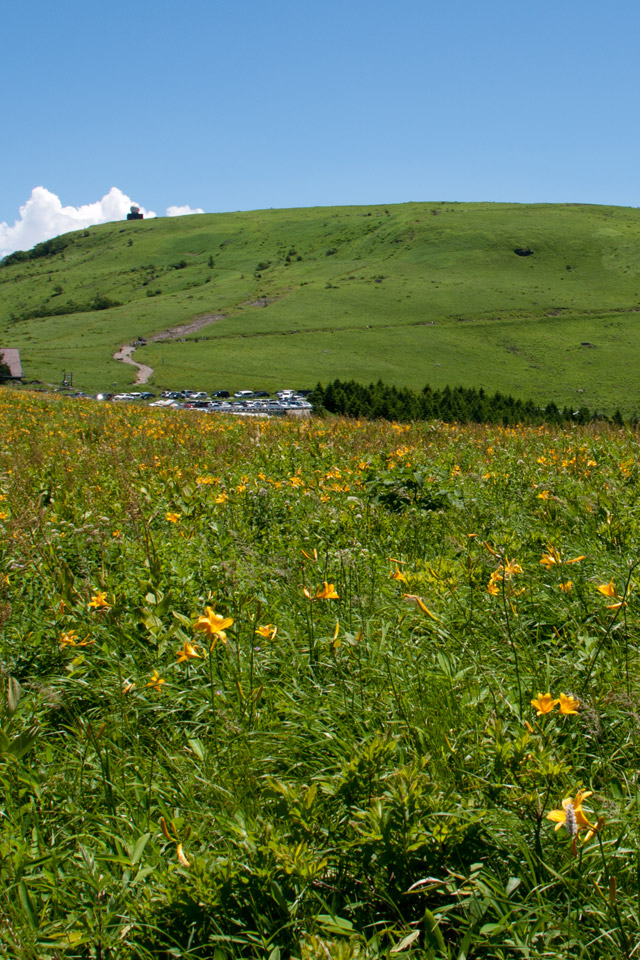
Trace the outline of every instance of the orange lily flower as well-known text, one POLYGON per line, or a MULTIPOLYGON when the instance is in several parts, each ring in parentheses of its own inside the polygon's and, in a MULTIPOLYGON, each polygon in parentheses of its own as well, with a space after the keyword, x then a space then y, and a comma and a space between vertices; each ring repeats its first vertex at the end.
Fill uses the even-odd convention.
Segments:
POLYGON ((219 640, 225 643, 227 642, 226 629, 234 623, 233 618, 225 617, 216 614, 213 607, 207 606, 206 613, 198 618, 192 626, 193 630, 205 633, 212 642, 210 649, 213 650, 219 640))
POLYGON ((183 647, 176 651, 176 654, 178 658, 177 663, 187 662, 197 658, 202 659, 203 655, 199 652, 200 648, 196 645, 186 640, 183 647))
POLYGON ((560 707, 560 713, 564 715, 574 715, 578 713, 578 709, 580 705, 580 701, 572 696, 561 693, 559 701, 560 707))
POLYGON ((553 709, 560 701, 557 699, 552 698, 550 692, 543 694, 539 691, 537 699, 531 699, 531 705, 535 707, 537 712, 537 717, 551 712, 553 709))

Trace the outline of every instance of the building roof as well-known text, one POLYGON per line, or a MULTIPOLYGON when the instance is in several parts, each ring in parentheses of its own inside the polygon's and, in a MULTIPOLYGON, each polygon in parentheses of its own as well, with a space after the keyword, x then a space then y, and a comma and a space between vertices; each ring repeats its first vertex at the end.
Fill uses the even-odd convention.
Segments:
POLYGON ((0 348, 0 358, 9 368, 11 378, 22 379, 22 370, 20 358, 20 353, 18 349, 8 348, 0 348))

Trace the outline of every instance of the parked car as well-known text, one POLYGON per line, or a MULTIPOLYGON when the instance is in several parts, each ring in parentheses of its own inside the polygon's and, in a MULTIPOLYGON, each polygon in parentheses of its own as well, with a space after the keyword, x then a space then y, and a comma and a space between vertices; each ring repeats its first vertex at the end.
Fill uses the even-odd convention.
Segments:
POLYGON ((238 399, 243 399, 252 398, 254 395, 253 391, 249 390, 241 390, 234 393, 234 397, 238 399))

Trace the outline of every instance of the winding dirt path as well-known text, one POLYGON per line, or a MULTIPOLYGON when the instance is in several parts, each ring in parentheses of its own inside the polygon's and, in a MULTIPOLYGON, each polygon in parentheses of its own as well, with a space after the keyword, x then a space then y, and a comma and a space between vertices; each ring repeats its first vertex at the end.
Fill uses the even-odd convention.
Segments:
MULTIPOLYGON (((226 314, 213 314, 207 313, 198 316, 189 322, 159 333, 150 338, 150 342, 158 342, 183 338, 188 334, 197 332, 206 326, 226 317, 226 314)), ((113 359, 137 367, 137 372, 134 386, 146 384, 155 371, 148 365, 138 363, 132 359, 132 354, 136 348, 134 344, 122 345, 113 355, 113 359)))
POLYGON ((154 372, 153 368, 143 364, 138 363, 132 359, 132 354, 135 349, 134 345, 123 345, 117 352, 113 354, 113 359, 137 367, 137 374, 134 382, 134 386, 146 384, 154 372))

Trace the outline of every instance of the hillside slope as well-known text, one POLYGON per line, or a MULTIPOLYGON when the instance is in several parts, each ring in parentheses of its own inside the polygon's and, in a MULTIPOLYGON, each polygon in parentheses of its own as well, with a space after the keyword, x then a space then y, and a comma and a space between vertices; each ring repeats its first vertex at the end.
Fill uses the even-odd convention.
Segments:
POLYGON ((63 370, 73 370, 75 384, 87 390, 131 383, 135 372, 110 359, 117 347, 140 336, 149 339, 197 319, 196 328, 179 339, 164 338, 136 351, 136 358, 154 368, 153 387, 188 385, 203 389, 299 387, 338 377, 411 386, 459 384, 610 410, 619 405, 627 414, 640 411, 638 321, 640 299, 640 211, 630 208, 565 205, 413 203, 391 206, 274 210, 106 224, 68 235, 28 258, 8 257, 0 268, 0 343, 20 349, 26 376, 58 384, 63 370))

